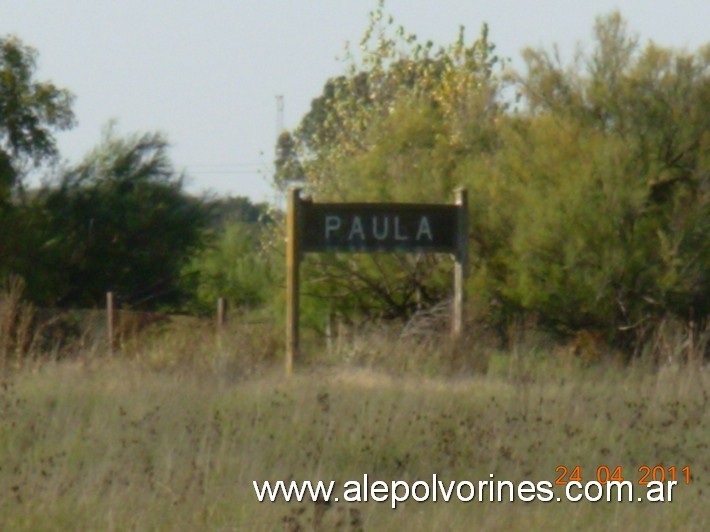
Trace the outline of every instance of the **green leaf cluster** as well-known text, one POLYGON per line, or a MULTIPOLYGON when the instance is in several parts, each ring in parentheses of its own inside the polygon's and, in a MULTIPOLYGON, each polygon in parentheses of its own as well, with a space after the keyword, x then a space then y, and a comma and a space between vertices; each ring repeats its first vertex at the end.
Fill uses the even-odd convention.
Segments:
POLYGON ((35 240, 36 250, 31 256, 34 264, 21 268, 35 299, 50 305, 90 307, 100 303, 108 290, 116 292, 122 303, 143 308, 154 308, 179 302, 183 295, 180 289, 181 270, 187 258, 201 246, 203 233, 209 214, 200 201, 182 193, 182 178, 175 173, 167 156, 167 143, 160 134, 148 134, 119 138, 109 129, 100 145, 78 167, 65 171, 58 184, 43 187, 24 209, 28 214, 29 234, 35 240))
POLYGON ((58 88, 53 83, 34 80, 38 53, 33 49, 23 44, 16 36, 0 38, 0 201, 8 201, 12 187, 18 183, 27 168, 27 163, 38 164, 57 155, 57 149, 52 130, 62 130, 71 127, 75 121, 71 106, 74 98, 67 90, 58 88))
POLYGON ((196 311, 202 313, 213 313, 217 298, 224 297, 231 306, 245 310, 251 310, 263 307, 271 303, 278 285, 279 268, 274 265, 282 262, 269 255, 269 251, 262 246, 263 225, 258 221, 251 222, 238 221, 229 223, 213 237, 211 242, 193 258, 183 272, 191 286, 192 301, 190 305, 196 311))

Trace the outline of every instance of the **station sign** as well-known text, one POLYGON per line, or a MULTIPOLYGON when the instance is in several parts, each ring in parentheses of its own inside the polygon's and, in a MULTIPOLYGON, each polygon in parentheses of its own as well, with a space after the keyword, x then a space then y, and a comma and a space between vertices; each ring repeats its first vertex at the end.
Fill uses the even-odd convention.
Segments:
POLYGON ((302 201, 302 230, 300 247, 302 252, 411 252, 415 253, 430 252, 454 253, 457 248, 457 236, 459 208, 455 205, 351 203, 339 204, 302 201))
POLYGON ((426 253, 451 253, 454 257, 454 291, 452 315, 452 336, 460 339, 463 323, 464 287, 468 261, 468 201, 465 189, 457 189, 455 204, 390 203, 319 203, 300 198, 300 189, 289 189, 286 223, 286 374, 290 375, 299 351, 299 305, 300 263, 305 253, 357 252, 364 253, 389 252, 426 253))

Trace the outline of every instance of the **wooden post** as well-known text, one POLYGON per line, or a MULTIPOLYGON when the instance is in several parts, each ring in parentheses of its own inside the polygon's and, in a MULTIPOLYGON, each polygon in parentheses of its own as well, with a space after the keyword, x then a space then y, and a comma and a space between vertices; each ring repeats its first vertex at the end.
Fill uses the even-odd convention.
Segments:
POLYGON ((108 346, 108 353, 112 356, 114 352, 115 340, 115 301, 113 292, 109 291, 106 295, 107 336, 108 346))
POLYGON ((463 330, 465 295, 465 283, 468 272, 468 203, 467 192, 463 187, 456 189, 456 204, 459 208, 458 212, 456 262, 454 268, 454 291, 452 325, 452 337, 455 341, 460 339, 463 330))
POLYGON ((332 312, 329 310, 326 316, 325 321, 325 326, 326 348, 327 352, 329 356, 333 356, 333 349, 332 326, 332 312))
POLYGON ((216 338, 217 348, 220 353, 222 352, 223 344, 223 334, 226 321, 227 317, 227 305, 225 297, 220 297, 217 299, 216 320, 216 338))
POLYGON ((300 213, 300 189, 296 187, 289 189, 288 194, 286 238, 287 238, 286 263, 286 288, 287 292, 286 333, 286 356, 285 367, 287 376, 292 376, 294 360, 298 358, 299 348, 299 281, 300 259, 299 239, 300 213))
POLYGON ((223 297, 219 297, 217 301, 217 312, 216 319, 217 329, 218 333, 221 333, 226 323, 227 311, 226 299, 223 297))

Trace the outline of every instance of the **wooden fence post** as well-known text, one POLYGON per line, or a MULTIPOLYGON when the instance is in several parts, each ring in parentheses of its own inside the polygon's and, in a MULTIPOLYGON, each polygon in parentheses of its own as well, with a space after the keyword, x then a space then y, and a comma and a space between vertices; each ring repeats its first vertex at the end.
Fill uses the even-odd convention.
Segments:
POLYGON ((286 225, 287 250, 286 257, 286 296, 287 300, 286 319, 286 355, 285 368, 287 377, 292 375, 294 360, 298 358, 299 346, 299 281, 300 259, 299 239, 300 211, 300 189, 295 187, 288 190, 288 199, 286 225))
POLYGON ((106 295, 107 338, 108 344, 108 352, 111 357, 114 353, 115 341, 115 334, 116 330, 115 326, 116 322, 115 303, 114 293, 110 290, 106 295))
POLYGON ((463 187, 456 189, 456 204, 459 208, 458 210, 456 262, 454 268, 454 291, 452 325, 452 337, 455 342, 460 339, 463 331, 465 296, 465 283, 468 272, 468 203, 467 192, 463 187))
POLYGON ((219 297, 217 301, 217 312, 216 319, 217 329, 218 333, 221 333, 226 323, 227 315, 227 305, 225 297, 219 297))

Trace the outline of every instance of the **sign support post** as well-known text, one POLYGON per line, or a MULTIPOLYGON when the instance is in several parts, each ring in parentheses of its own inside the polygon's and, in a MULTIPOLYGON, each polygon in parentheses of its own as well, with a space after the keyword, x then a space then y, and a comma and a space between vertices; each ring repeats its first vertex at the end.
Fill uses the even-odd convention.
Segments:
POLYGON ((286 234, 287 241, 286 254, 286 289, 287 293, 286 332, 286 376, 292 376, 294 359, 298 358, 299 344, 299 289, 300 255, 299 230, 301 214, 300 200, 300 189, 295 187, 288 190, 288 199, 286 225, 287 223, 286 234))
POLYGON ((455 256, 456 261, 454 268, 454 291, 452 325, 452 337, 454 341, 460 340, 463 329, 465 296, 465 283, 468 271, 468 202, 467 191, 463 188, 456 189, 457 223, 457 232, 455 256))
POLYGON ((116 312, 114 292, 111 291, 106 293, 106 307, 107 329, 108 352, 111 357, 114 353, 114 349, 116 344, 115 338, 116 326, 116 312))

